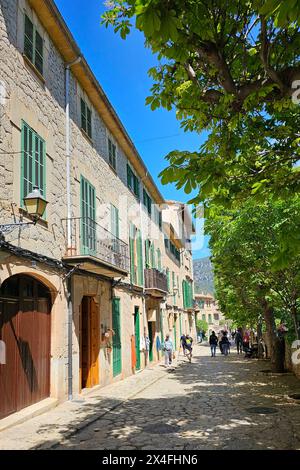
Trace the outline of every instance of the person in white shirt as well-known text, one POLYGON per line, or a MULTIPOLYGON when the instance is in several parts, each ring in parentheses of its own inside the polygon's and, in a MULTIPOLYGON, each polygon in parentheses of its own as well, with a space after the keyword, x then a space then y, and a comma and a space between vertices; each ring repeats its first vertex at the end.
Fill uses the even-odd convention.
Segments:
POLYGON ((166 337, 163 346, 163 350, 165 354, 165 366, 167 367, 172 364, 173 349, 174 349, 172 340, 171 340, 169 335, 166 335, 166 337))

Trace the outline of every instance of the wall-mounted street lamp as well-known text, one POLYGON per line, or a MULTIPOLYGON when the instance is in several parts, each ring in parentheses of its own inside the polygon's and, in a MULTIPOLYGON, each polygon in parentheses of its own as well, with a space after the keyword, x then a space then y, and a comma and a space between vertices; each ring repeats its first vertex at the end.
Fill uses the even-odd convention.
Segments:
POLYGON ((28 214, 32 220, 31 222, 23 222, 21 221, 9 224, 0 224, 0 233, 7 233, 17 227, 22 227, 32 225, 36 225, 37 221, 44 215, 46 207, 48 203, 43 197, 40 192, 39 188, 35 186, 32 192, 30 193, 23 199, 26 210, 28 214))

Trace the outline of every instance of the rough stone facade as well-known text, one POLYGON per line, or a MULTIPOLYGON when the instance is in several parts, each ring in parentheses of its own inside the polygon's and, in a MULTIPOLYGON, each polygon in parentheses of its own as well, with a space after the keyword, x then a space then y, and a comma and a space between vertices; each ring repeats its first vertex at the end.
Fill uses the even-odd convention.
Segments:
MULTIPOLYGON (((29 221, 22 207, 21 184, 21 166, 22 156, 21 135, 22 121, 26 122, 46 143, 46 197, 48 204, 44 218, 34 226, 14 230, 5 236, 5 240, 12 245, 40 255, 40 262, 34 264, 19 257, 5 254, 5 250, 1 250, 0 284, 12 275, 24 273, 37 277, 48 286, 53 294, 53 302, 51 316, 51 396, 61 399, 67 398, 69 369, 68 348, 68 292, 66 272, 54 269, 48 270, 43 263, 43 256, 68 264, 67 253, 67 232, 66 113, 65 60, 55 46, 55 42, 44 27, 37 13, 26 0, 0 0, 0 81, 1 89, 0 152, 0 197, 1 223, 11 223, 14 216, 29 221), (24 55, 24 11, 29 16, 43 39, 44 49, 43 77, 24 55)), ((132 286, 130 279, 130 274, 115 276, 114 284, 112 278, 98 275, 79 266, 81 272, 72 272, 72 305, 73 315, 72 364, 72 387, 74 395, 81 393, 80 372, 80 329, 82 300, 84 296, 93 298, 97 309, 100 327, 99 335, 99 385, 105 385, 134 373, 131 361, 131 340, 134 333, 134 314, 138 306, 140 314, 140 336, 149 336, 149 321, 153 326, 153 362, 159 360, 162 354, 157 345, 157 337, 161 341, 166 332, 177 335, 176 343, 179 348, 179 333, 186 332, 195 335, 194 314, 183 309, 182 279, 193 279, 191 249, 181 240, 181 263, 166 251, 164 241, 165 235, 127 185, 127 165, 129 160, 123 147, 105 125, 103 117, 93 105, 89 92, 80 85, 71 70, 70 77, 71 212, 74 219, 81 217, 81 201, 80 182, 82 176, 94 186, 96 195, 96 222, 106 230, 111 231, 111 204, 119 210, 119 238, 129 245, 129 222, 133 223, 142 232, 143 252, 145 240, 150 239, 162 256, 162 269, 175 274, 175 286, 171 285, 169 294, 159 299, 148 294, 144 287, 132 286), (121 373, 114 377, 112 369, 112 353, 108 350, 104 336, 106 330, 112 329, 112 297, 120 298, 121 316, 121 350, 122 366, 121 373), (92 112, 92 139, 81 128, 81 97, 86 101, 92 112), (116 145, 116 170, 109 165, 108 135, 116 145)), ((143 201, 143 188, 147 190, 154 204, 161 202, 154 192, 148 178, 140 182, 140 200, 143 201)), ((149 353, 143 349, 141 353, 141 369, 149 363, 149 353)), ((171 209, 165 205, 165 214, 171 209)), ((135 164, 129 163, 136 173, 135 164)))

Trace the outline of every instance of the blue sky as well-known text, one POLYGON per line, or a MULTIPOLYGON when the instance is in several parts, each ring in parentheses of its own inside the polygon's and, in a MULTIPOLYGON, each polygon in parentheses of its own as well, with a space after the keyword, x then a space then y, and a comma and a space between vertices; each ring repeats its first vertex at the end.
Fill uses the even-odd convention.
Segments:
MULTIPOLYGON (((197 150, 202 142, 200 135, 182 132, 174 111, 170 112, 163 110, 151 111, 149 107, 145 105, 145 99, 150 93, 151 81, 147 73, 148 69, 156 64, 156 60, 149 50, 145 49, 143 35, 134 29, 125 41, 113 32, 112 28, 107 29, 100 25, 101 15, 105 8, 102 0, 56 0, 57 5, 80 48, 115 109, 151 173, 159 188, 166 199, 176 199, 185 202, 192 196, 179 191, 172 185, 163 186, 157 176, 166 165, 164 158, 171 150, 197 150)), ((194 252, 194 258, 210 255, 207 246, 207 237, 203 238, 203 248, 201 248, 202 242, 202 223, 198 221, 198 239, 197 248, 194 252)))

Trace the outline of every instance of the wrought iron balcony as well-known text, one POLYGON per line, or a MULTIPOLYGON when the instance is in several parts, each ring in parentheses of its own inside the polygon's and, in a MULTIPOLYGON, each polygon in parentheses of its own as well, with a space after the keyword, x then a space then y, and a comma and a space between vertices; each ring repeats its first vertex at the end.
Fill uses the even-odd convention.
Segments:
POLYGON ((168 292, 168 287, 167 276, 163 273, 156 269, 145 269, 145 288, 150 291, 155 296, 163 296, 167 294, 168 292))
POLYGON ((87 218, 80 218, 64 219, 66 234, 69 232, 69 241, 66 236, 66 254, 64 258, 69 264, 80 264, 82 269, 112 277, 122 274, 125 275, 129 273, 129 253, 128 244, 116 237, 111 233, 92 219, 87 218))

